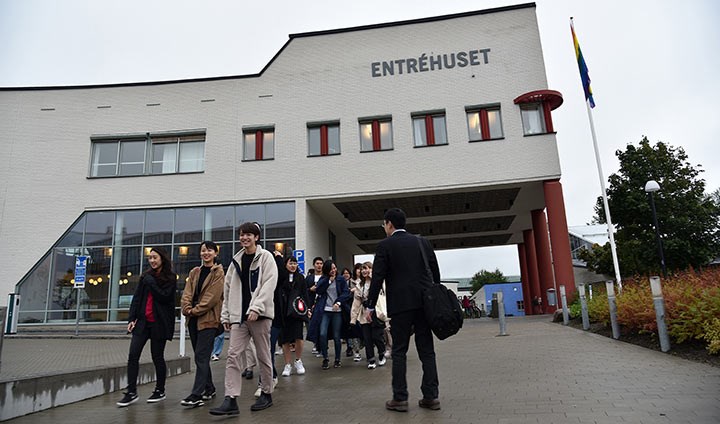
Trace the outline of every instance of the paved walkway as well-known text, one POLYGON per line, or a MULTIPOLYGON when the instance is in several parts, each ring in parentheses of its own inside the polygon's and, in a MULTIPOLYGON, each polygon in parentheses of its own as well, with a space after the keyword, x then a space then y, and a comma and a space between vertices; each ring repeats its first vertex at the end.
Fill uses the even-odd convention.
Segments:
MULTIPOLYGON (((412 349, 408 363, 408 381, 411 394, 411 407, 408 413, 387 412, 382 405, 390 396, 390 366, 367 371, 364 363, 343 362, 343 368, 322 371, 318 360, 307 352, 304 359, 308 371, 305 376, 281 377, 273 397, 275 405, 265 411, 250 412, 256 382, 246 380, 240 401, 240 417, 227 422, 264 423, 432 423, 712 423, 720 423, 720 368, 697 363, 552 323, 545 317, 508 318, 508 337, 497 337, 498 323, 488 319, 469 320, 459 335, 436 345, 440 378, 441 411, 431 411, 418 408, 420 365, 412 349)), ((208 406, 186 410, 178 404, 192 386, 193 374, 170 378, 167 385, 167 400, 158 404, 144 403, 153 385, 140 386, 141 400, 127 408, 116 408, 120 393, 106 395, 7 421, 14 424, 70 423, 75 422, 129 423, 138 422, 179 424, 183 423, 225 421, 207 414, 208 406)), ((5 339, 2 376, 9 375, 17 364, 32 363, 37 370, 45 364, 69 367, 78 362, 84 365, 91 361, 124 362, 129 340, 49 340, 5 339)), ((222 387, 224 361, 213 363, 216 386, 222 387)), ((220 394, 209 406, 221 403, 220 394)), ((176 355, 176 344, 167 349, 176 355)))

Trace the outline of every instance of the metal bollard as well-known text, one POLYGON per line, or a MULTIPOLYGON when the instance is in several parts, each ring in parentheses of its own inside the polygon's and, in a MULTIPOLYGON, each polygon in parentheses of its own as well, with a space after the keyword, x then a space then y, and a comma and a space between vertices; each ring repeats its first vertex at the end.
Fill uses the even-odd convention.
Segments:
POLYGON ((561 303, 562 304, 563 324, 567 326, 569 323, 569 311, 567 303, 566 290, 564 285, 560 285, 561 303))
POLYGON ((662 352, 668 352, 670 349, 670 344, 665 321, 665 316, 664 299, 662 293, 660 277, 654 276, 650 278, 650 283, 656 315, 656 319, 658 328, 658 335, 662 352))
POLYGON ((611 280, 606 281, 606 286, 608 299, 609 309, 613 338, 617 340, 620 336, 619 326, 617 320, 617 309, 614 288, 614 282, 615 281, 611 280))
POLYGON ((586 296, 585 288, 585 284, 579 284, 578 286, 581 306, 582 324, 584 330, 589 330, 590 327, 586 296))
POLYGON ((180 317, 180 326, 179 349, 179 356, 184 358, 186 351, 186 317, 181 312, 180 317))
POLYGON ((501 292, 494 293, 497 301, 498 311, 498 315, 500 330, 499 336, 507 336, 506 329, 505 311, 503 299, 503 293, 501 292))

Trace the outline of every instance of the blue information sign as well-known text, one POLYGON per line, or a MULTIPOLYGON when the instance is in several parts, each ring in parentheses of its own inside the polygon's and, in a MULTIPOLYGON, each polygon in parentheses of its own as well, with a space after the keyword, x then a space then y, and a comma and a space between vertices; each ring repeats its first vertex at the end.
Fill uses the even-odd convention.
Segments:
POLYGON ((296 259, 298 263, 298 268, 300 272, 304 275, 305 273, 305 252, 306 251, 302 250, 297 249, 299 250, 293 250, 293 255, 296 259))
POLYGON ((85 288, 85 281, 88 256, 77 256, 75 261, 74 282, 74 288, 85 288))

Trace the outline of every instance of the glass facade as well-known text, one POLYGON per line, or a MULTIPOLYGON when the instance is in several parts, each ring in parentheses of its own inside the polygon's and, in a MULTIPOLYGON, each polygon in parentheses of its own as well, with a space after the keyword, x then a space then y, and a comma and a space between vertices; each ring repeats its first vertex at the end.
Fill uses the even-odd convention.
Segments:
POLYGON ((226 270, 234 253, 240 249, 238 227, 242 222, 257 221, 262 228, 260 244, 271 251, 278 249, 289 255, 295 247, 295 202, 182 208, 85 212, 17 285, 17 291, 21 296, 19 324, 75 322, 78 309, 80 322, 117 322, 126 320, 131 300, 142 272, 148 268, 146 257, 152 247, 160 246, 167 250, 173 262, 173 268, 178 276, 176 291, 176 312, 190 270, 201 263, 199 256, 200 244, 203 240, 214 240, 220 247, 218 258, 226 270), (73 289, 75 256, 89 256, 84 289, 73 289))

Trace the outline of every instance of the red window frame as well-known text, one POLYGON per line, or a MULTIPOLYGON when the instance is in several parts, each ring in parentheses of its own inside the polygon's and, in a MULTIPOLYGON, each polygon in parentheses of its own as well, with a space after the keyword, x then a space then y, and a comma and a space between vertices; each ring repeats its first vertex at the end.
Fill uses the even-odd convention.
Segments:
MULTIPOLYGON (((243 131, 243 137, 248 134, 255 134, 255 140, 254 142, 255 146, 255 154, 254 159, 245 158, 245 154, 243 151, 243 156, 244 160, 248 161, 257 160, 255 161, 263 160, 267 160, 274 159, 274 157, 270 157, 266 158, 264 155, 264 140, 266 133, 273 133, 273 138, 274 136, 274 128, 258 128, 260 129, 248 130, 243 131)), ((245 141, 243 138, 243 145, 245 141)))

